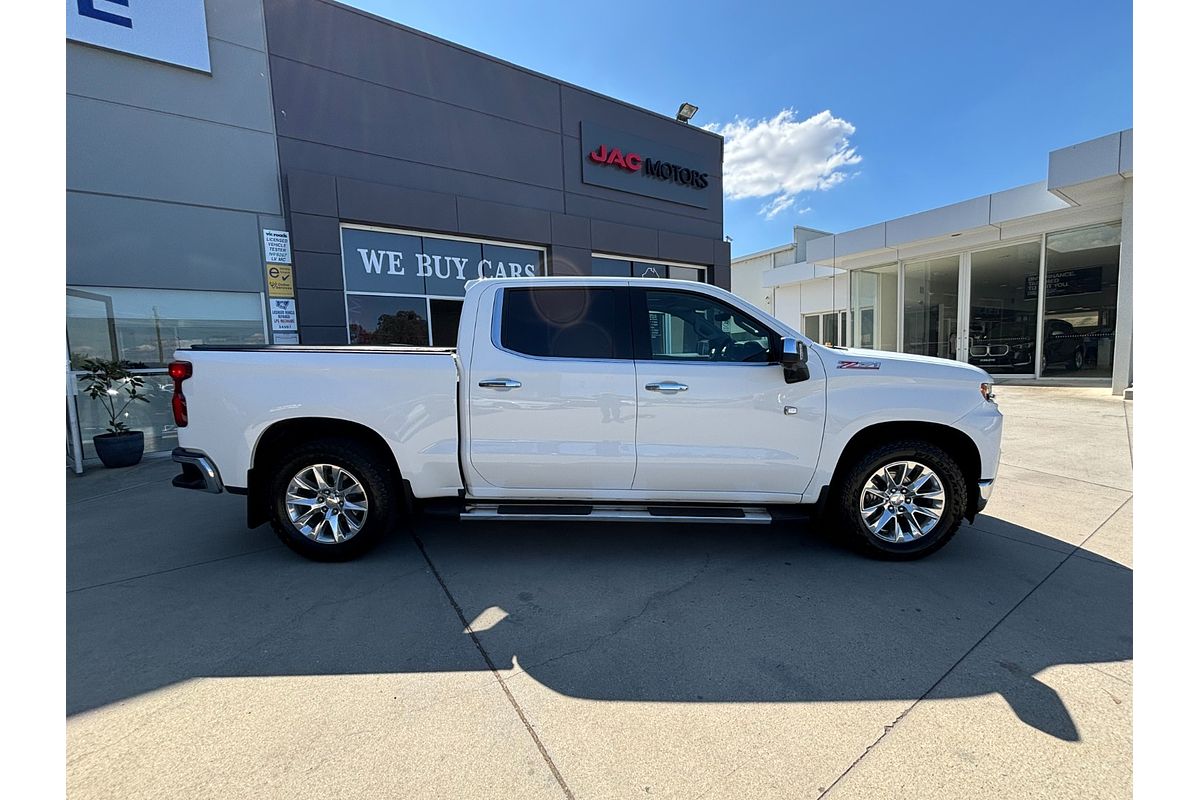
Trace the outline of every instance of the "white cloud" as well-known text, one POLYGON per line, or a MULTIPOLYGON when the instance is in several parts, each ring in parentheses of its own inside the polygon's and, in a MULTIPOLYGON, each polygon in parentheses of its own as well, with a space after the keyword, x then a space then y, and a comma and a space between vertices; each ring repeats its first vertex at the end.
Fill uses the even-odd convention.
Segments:
POLYGON ((797 195, 809 191, 824 191, 836 186, 847 177, 846 168, 862 161, 849 139, 856 129, 847 121, 833 116, 829 109, 798 122, 794 109, 784 109, 770 119, 748 120, 739 118, 725 124, 712 123, 703 127, 725 137, 724 192, 729 199, 770 198, 758 211, 769 220, 794 206, 797 195))

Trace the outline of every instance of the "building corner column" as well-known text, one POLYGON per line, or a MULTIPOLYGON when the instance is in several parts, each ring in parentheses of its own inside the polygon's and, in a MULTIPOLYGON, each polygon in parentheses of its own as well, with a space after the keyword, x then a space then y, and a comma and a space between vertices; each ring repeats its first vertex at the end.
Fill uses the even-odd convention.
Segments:
POLYGON ((1118 275, 1116 318, 1114 337, 1114 357, 1112 379, 1112 391, 1114 395, 1122 395, 1126 389, 1132 385, 1133 366, 1132 361, 1133 285, 1133 180, 1131 176, 1125 181, 1122 211, 1121 236, 1118 275))

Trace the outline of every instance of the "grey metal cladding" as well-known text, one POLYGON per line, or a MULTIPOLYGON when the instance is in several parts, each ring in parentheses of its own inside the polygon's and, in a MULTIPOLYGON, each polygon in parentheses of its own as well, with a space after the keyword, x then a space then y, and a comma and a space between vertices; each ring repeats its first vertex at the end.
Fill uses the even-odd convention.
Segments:
POLYGON ((394 226, 397 220, 404 220, 407 226, 423 230, 453 232, 458 229, 458 211, 454 195, 410 189, 403 187, 349 179, 340 176, 336 178, 339 212, 343 220, 394 226))
POLYGON ((728 242, 717 239, 714 243, 713 266, 713 284, 726 289, 731 289, 731 247, 728 242))
POLYGON ((649 258, 659 257, 657 232, 655 229, 610 222, 603 220, 593 219, 591 223, 591 236, 593 249, 600 252, 628 255, 649 258))
POLYGON ((250 48, 265 52, 267 48, 263 10, 261 3, 244 0, 205 0, 208 32, 210 39, 220 39, 250 48))
POLYGON ((309 0, 265 0, 271 53, 298 62, 309 64, 383 86, 401 90, 498 117, 555 132, 559 131, 558 83, 415 30, 342 6, 309 0))
POLYGON ((556 157, 561 137, 556 133, 304 65, 271 56, 278 136, 323 143, 358 151, 446 167, 551 188, 562 187, 562 166, 556 157))
MULTIPOLYGON (((722 224, 718 221, 710 221, 680 214, 643 208, 633 203, 569 193, 565 193, 566 212, 572 215, 642 226, 652 226, 661 230, 667 230, 717 239, 722 235, 722 224)), ((605 190, 625 198, 639 196, 605 190)))
POLYGON ((75 96, 67 96, 68 153, 78 153, 67 160, 67 189, 280 214, 275 138, 267 133, 75 96))
POLYGON ((305 289, 328 289, 342 291, 344 284, 341 259, 339 255, 328 253, 317 253, 293 250, 296 288, 305 289))
POLYGON ((338 216, 338 199, 335 179, 332 175, 293 170, 285 178, 288 209, 293 212, 332 216, 338 216))
POLYGON ((346 324, 345 296, 340 290, 309 289, 301 289, 296 290, 297 307, 302 310, 305 325, 315 325, 334 326, 346 324))
POLYGON ((67 191, 67 281, 68 285, 117 286, 262 292, 263 283, 258 216, 252 213, 127 198, 103 196, 67 191))
POLYGON ((336 217, 330 217, 293 213, 291 217, 291 238, 293 250, 327 253, 340 253, 339 222, 336 217))
POLYGON ((562 211, 564 194, 559 189, 536 186, 449 168, 343 149, 322 144, 281 137, 278 141, 281 162, 296 168, 380 184, 400 185, 412 189, 484 198, 526 207, 562 211))
POLYGON ((719 136, 661 115, 575 87, 564 84, 562 88, 562 128, 564 135, 579 136, 579 123, 585 120, 600 121, 607 125, 641 137, 653 139, 678 148, 693 151, 706 160, 706 166, 716 166, 719 170, 723 141, 719 136))
POLYGON ((155 110, 270 133, 274 131, 266 53, 210 39, 210 55, 214 70, 212 75, 181 69, 172 65, 124 56, 69 42, 66 49, 67 93, 121 104, 125 106, 155 110))
POLYGON ((711 238, 686 235, 658 230, 658 254, 660 258, 670 261, 678 261, 701 264, 710 264, 713 256, 713 242, 711 238))
POLYGON ((551 215, 551 242, 556 245, 562 244, 573 247, 590 248, 591 242, 590 220, 588 218, 555 213, 551 215))
MULTIPOLYGON (((613 99, 607 98, 327 0, 264 0, 279 156, 287 187, 299 287, 335 291, 327 257, 314 255, 312 284, 304 276, 306 247, 334 255, 331 225, 337 221, 548 245, 549 267, 556 274, 590 274, 592 251, 711 265, 722 233, 721 172, 723 143, 720 137, 613 99), (711 191, 707 209, 582 181, 581 123, 586 120, 690 154, 687 166, 708 173, 711 191), (336 189, 336 209, 330 209, 329 180, 336 189)), ((299 303, 302 332, 324 330, 299 303)))
POLYGON ((541 244, 551 241, 551 212, 463 197, 457 199, 458 209, 459 231, 465 234, 541 244))

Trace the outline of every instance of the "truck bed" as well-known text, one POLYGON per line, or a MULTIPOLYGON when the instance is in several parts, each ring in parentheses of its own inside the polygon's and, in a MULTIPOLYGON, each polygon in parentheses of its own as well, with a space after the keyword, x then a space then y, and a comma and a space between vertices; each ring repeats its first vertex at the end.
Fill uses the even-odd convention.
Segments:
POLYGON ((458 461, 458 366, 454 348, 290 345, 248 346, 209 345, 176 350, 174 358, 193 363, 193 373, 184 386, 189 412, 189 424, 178 432, 181 446, 203 448, 214 461, 226 486, 246 488, 255 447, 265 432, 277 423, 301 420, 335 420, 359 425, 381 437, 400 463, 420 465, 404 476, 422 496, 455 495, 462 485, 458 461))

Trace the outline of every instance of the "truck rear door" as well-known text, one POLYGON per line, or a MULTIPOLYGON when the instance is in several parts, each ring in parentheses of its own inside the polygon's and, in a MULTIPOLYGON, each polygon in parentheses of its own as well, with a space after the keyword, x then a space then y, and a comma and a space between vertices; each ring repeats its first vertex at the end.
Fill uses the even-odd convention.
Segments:
POLYGON ((551 490, 628 490, 632 486, 636 463, 635 439, 637 398, 627 286, 620 285, 592 286, 534 286, 524 287, 505 286, 497 291, 490 327, 490 341, 476 340, 469 368, 467 393, 470 422, 469 456, 472 467, 484 481, 496 488, 551 490))

